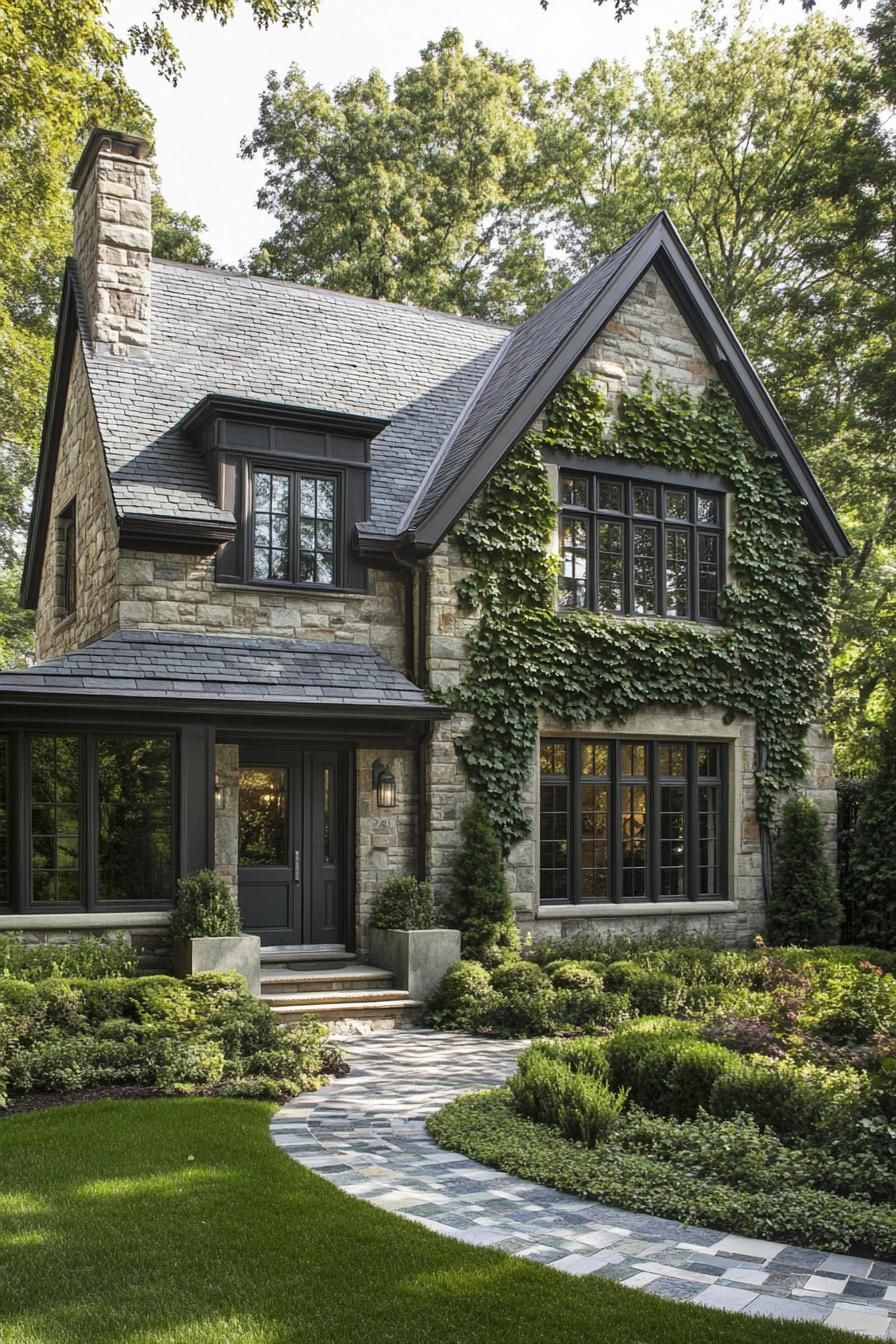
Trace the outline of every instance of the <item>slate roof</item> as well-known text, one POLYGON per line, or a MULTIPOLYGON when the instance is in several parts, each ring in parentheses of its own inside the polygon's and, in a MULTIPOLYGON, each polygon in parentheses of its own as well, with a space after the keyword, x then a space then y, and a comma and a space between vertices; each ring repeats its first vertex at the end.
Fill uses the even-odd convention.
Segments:
POLYGON ((201 523, 233 521, 216 506, 206 471, 189 437, 173 428, 206 395, 212 393, 389 419, 392 424, 375 439, 372 454, 372 531, 393 532, 443 441, 506 337, 508 329, 484 322, 287 283, 154 259, 152 267, 151 357, 125 358, 94 352, 82 342, 117 509, 121 515, 191 519, 201 523))
POLYGON ((351 708, 396 709, 409 719, 438 716, 441 711, 412 683, 371 647, 346 643, 122 629, 77 650, 28 668, 0 673, 0 700, 8 693, 36 696, 60 694, 104 698, 158 698, 276 706, 281 711, 289 705, 305 710, 351 708))
POLYGON ((415 527, 460 477, 465 468, 507 413, 512 409, 546 361, 604 291, 642 238, 656 223, 652 222, 593 267, 580 281, 563 291, 538 312, 511 332, 458 419, 411 505, 403 522, 404 527, 415 527))

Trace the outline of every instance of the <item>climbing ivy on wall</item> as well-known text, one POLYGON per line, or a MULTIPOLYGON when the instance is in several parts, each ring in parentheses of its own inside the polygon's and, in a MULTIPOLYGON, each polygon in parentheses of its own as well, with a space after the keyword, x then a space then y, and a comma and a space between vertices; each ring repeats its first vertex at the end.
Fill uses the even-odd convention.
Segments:
POLYGON ((459 601, 481 614, 470 640, 470 662, 461 684, 448 695, 452 706, 473 715, 473 729, 458 743, 475 789, 486 801, 506 847, 527 834, 528 824, 523 805, 541 709, 575 725, 603 718, 621 724, 637 708, 656 701, 675 706, 719 705, 731 716, 742 710, 757 722, 757 805, 761 822, 770 825, 779 793, 796 785, 806 769, 803 735, 816 710, 827 655, 827 559, 810 552, 800 523, 801 505, 784 479, 777 458, 754 442, 721 384, 711 382, 698 400, 666 383, 645 382, 639 394, 621 394, 616 420, 609 420, 606 399, 590 377, 574 374, 553 398, 541 428, 530 432, 513 450, 454 532, 472 572, 459 586, 459 601), (555 610, 557 560, 548 550, 558 515, 540 450, 590 456, 619 457, 666 468, 697 471, 727 478, 736 495, 736 509, 729 523, 728 556, 736 582, 722 592, 720 628, 660 619, 627 620, 582 610, 555 610))

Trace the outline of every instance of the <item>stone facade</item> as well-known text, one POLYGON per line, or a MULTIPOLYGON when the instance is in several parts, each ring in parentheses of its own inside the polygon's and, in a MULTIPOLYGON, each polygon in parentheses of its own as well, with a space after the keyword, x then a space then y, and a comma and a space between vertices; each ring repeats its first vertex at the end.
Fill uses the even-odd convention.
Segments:
POLYGON ((217 743, 215 749, 215 870, 227 883, 233 893, 237 893, 239 832, 239 748, 235 744, 217 743))
POLYGON ((146 142, 137 138, 101 136, 89 145, 76 174, 74 249, 84 299, 87 306, 90 333, 96 347, 118 355, 145 354, 150 342, 151 264, 152 241, 151 218, 151 178, 146 142))
POLYGON ((116 629, 119 625, 116 574, 118 559, 117 524, 82 352, 78 345, 72 364, 67 400, 61 430, 45 554, 35 618, 37 658, 44 660, 80 647, 116 629), (72 616, 61 618, 62 531, 58 515, 75 501, 76 610, 72 616))
MULTIPOLYGON (((570 727, 543 714, 539 729, 552 734, 679 738, 708 738, 729 744, 728 874, 730 900, 693 905, 558 908, 539 910, 537 842, 531 837, 514 846, 507 863, 508 885, 522 932, 533 937, 567 936, 587 927, 605 934, 651 932, 674 927, 683 931, 711 933, 730 943, 743 943, 764 927, 765 913, 758 822, 755 811, 755 724, 743 716, 726 725, 722 709, 690 709, 647 705, 624 724, 590 723, 570 727)), ((590 374, 605 391, 612 415, 621 391, 639 392, 645 374, 677 384, 697 398, 715 376, 668 290, 654 271, 648 272, 581 359, 575 371, 590 374)), ((469 573, 457 543, 448 538, 430 559, 429 676, 432 686, 442 691, 458 684, 467 667, 466 639, 478 618, 458 608, 455 587, 469 573)), ((473 794, 453 742, 471 726, 462 715, 438 726, 433 743, 428 844, 429 863, 437 896, 444 893, 458 839, 457 824, 473 794)), ((805 788, 824 814, 836 857, 836 794, 834 789, 832 742, 814 727, 806 738, 811 764, 805 788)), ((534 838, 538 833, 537 792, 538 762, 535 754, 523 802, 534 838)), ((548 464, 548 474, 557 498, 558 469, 548 464)))
POLYGON ((404 586, 400 575, 385 571, 371 571, 369 593, 334 593, 264 589, 257 586, 215 583, 215 557, 122 550, 118 564, 116 592, 118 620, 122 628, 182 630, 192 632, 249 634, 370 644, 400 670, 407 672, 405 662, 404 586))
POLYGON ((384 882, 391 876, 412 874, 416 871, 417 853, 417 787, 415 754, 411 751, 361 747, 356 753, 355 935, 357 949, 362 955, 367 952, 368 928, 372 901, 384 882), (371 786, 373 763, 379 756, 387 760, 396 780, 396 807, 385 809, 379 807, 371 786))

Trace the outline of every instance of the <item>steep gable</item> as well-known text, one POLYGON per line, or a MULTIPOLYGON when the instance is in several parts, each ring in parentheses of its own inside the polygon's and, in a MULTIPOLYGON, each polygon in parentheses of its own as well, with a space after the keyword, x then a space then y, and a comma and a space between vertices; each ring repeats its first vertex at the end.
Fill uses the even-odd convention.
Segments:
POLYGON ((402 530, 412 534, 421 552, 437 545, 511 448, 531 426, 551 396, 573 370, 649 269, 661 280, 708 366, 724 381, 748 427, 757 439, 776 453, 795 492, 806 501, 804 522, 814 544, 841 557, 849 553, 849 543, 802 454, 667 215, 663 211, 634 237, 527 322, 515 330, 460 415, 402 521, 402 530))

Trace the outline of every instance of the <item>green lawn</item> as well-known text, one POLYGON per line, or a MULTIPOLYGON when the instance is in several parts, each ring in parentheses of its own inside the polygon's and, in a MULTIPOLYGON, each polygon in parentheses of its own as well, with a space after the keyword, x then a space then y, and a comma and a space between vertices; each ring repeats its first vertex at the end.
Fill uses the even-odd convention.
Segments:
POLYGON ((290 1161, 268 1139, 268 1105, 224 1100, 190 1099, 83 1104, 0 1120, 0 1338, 4 1344, 103 1344, 107 1341, 169 1341, 178 1344, 295 1344, 300 1341, 328 1344, 407 1342, 561 1344, 583 1341, 624 1341, 628 1344, 756 1344, 833 1344, 855 1338, 821 1327, 761 1322, 673 1304, 596 1279, 581 1279, 442 1238, 345 1195, 290 1161))

